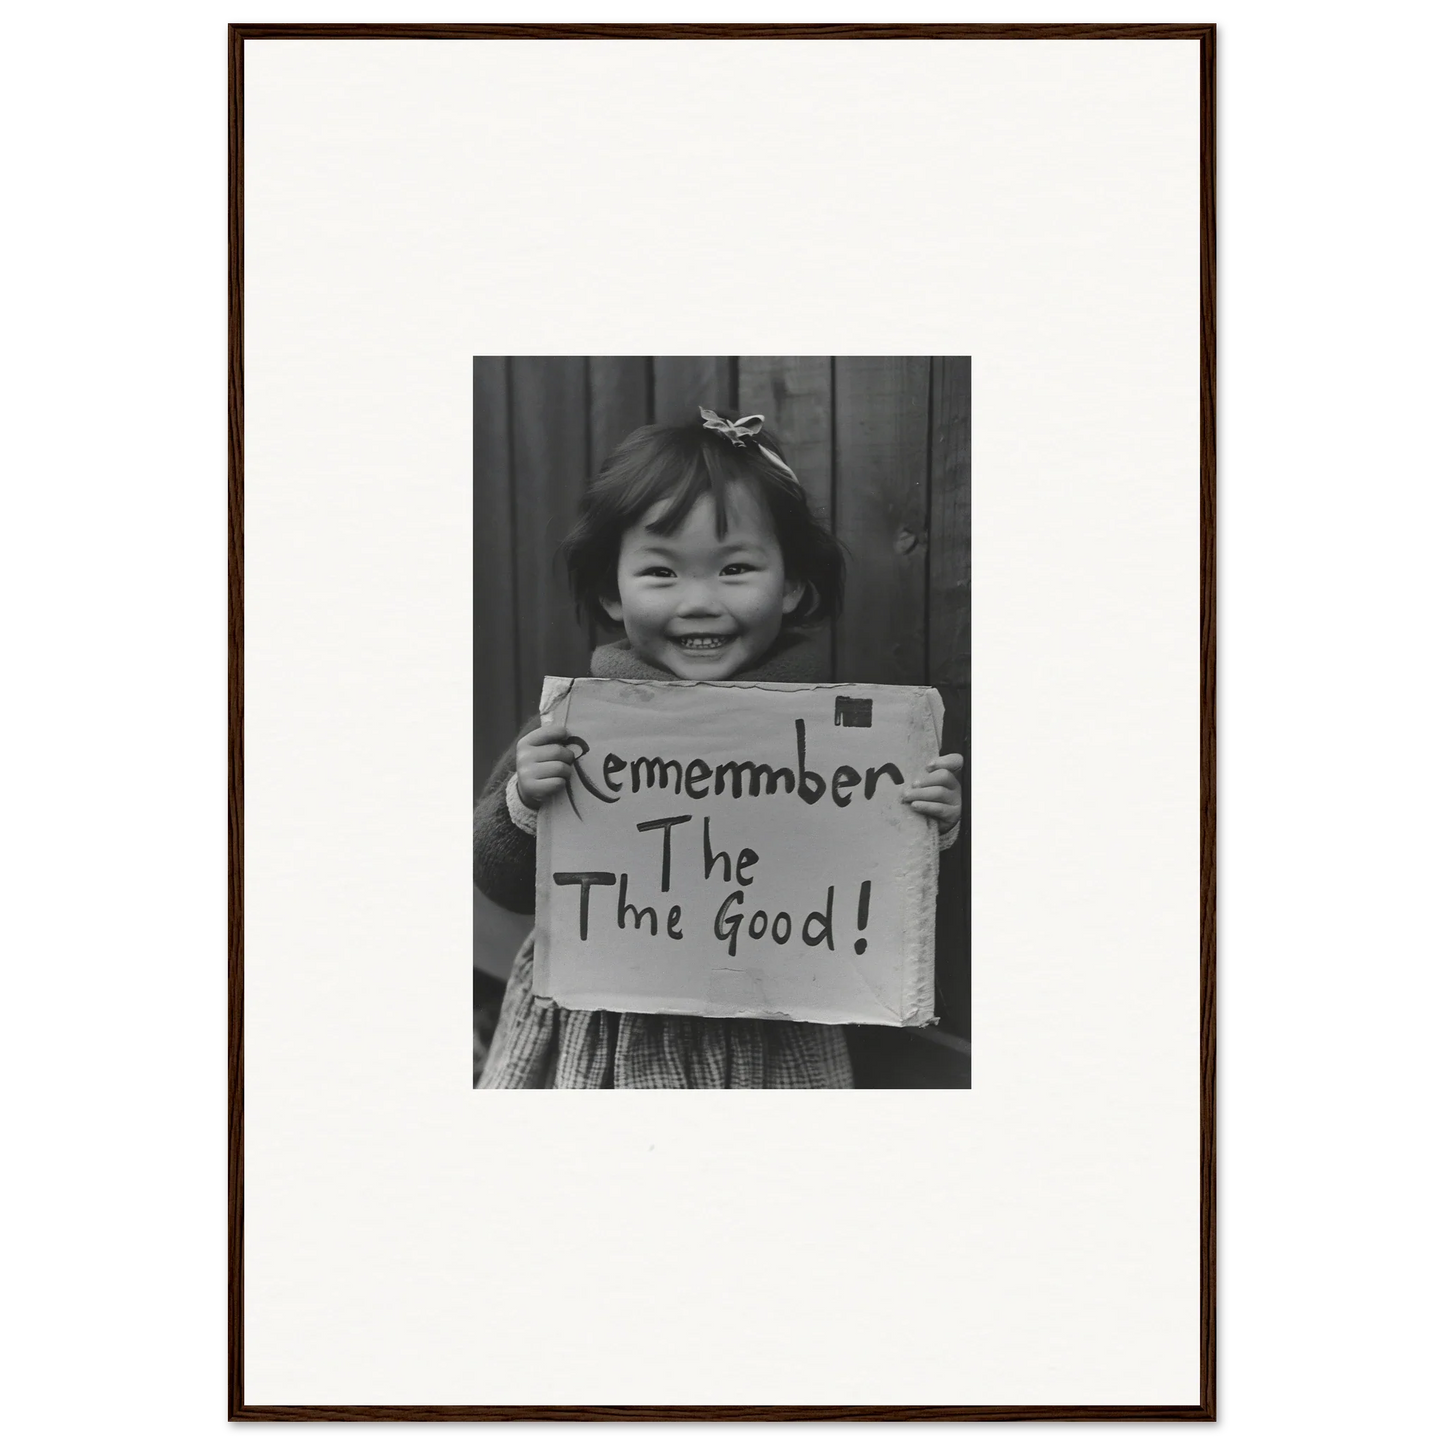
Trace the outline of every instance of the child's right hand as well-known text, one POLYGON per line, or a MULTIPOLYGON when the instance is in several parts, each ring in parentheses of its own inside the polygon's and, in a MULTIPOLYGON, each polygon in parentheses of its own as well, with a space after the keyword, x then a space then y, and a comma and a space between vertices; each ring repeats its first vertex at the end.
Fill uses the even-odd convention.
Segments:
POLYGON ((516 770, 518 795, 523 804, 535 812, 548 797, 565 789, 570 779, 578 749, 562 745, 568 729, 560 724, 542 725, 518 740, 516 752, 516 770))

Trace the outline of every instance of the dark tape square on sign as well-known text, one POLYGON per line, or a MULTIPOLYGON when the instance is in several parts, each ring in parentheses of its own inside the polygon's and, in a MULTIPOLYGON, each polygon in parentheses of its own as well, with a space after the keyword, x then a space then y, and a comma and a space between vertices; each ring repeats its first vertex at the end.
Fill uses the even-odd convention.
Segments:
POLYGON ((873 699, 860 699, 838 696, 835 702, 835 726, 872 728, 873 699))

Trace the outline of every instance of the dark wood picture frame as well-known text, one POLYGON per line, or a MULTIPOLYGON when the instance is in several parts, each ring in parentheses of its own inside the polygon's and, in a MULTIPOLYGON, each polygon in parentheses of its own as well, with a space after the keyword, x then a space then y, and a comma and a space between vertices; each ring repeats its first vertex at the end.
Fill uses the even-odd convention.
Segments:
POLYGON ((1216 856, 1215 630, 1216 468, 1216 136, 1215 105, 1216 27, 1212 24, 1138 25, 453 25, 240 24, 229 27, 228 514, 229 651, 228 796, 228 1283, 228 1402, 231 1421, 329 1420, 466 1421, 499 1420, 1214 1420, 1216 1416, 1216 1118, 1215 1114, 1216 856), (494 39, 791 39, 1196 40, 1200 51, 1200 325, 1199 614, 1200 878, 1199 1403, 1183 1405, 797 1407, 268 1406, 244 1403, 244 944, 243 929, 244 727, 244 290, 244 43, 253 39, 389 39, 479 40, 494 39))

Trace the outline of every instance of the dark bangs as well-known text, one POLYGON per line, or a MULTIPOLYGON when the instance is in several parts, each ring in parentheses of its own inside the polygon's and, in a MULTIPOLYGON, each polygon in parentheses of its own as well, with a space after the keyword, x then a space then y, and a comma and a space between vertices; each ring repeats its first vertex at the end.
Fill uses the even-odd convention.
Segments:
POLYGON ((616 601, 618 560, 623 533, 661 501, 668 505, 649 530, 672 536, 705 494, 713 498, 719 538, 727 532, 726 488, 735 482, 750 486, 766 507, 778 539, 788 580, 806 583, 805 595, 787 621, 792 625, 814 624, 836 616, 841 606, 844 566, 840 544, 813 514, 801 484, 762 453, 762 446, 783 458, 781 445, 767 430, 739 446, 699 421, 681 426, 648 425, 635 430, 610 454, 582 499, 580 520, 561 547, 578 613, 608 627, 616 625, 603 609, 602 600, 616 601))

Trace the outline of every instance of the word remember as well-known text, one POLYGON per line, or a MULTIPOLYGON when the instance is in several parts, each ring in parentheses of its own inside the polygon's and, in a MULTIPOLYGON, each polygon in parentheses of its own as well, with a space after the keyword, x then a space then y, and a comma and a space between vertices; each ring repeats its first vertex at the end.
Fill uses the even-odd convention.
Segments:
MULTIPOLYGON (((658 756, 627 759, 609 751, 602 762, 602 779, 606 793, 594 785, 578 767, 580 779, 594 796, 612 803, 629 787, 633 794, 648 790, 670 791, 697 801, 730 793, 733 798, 792 793, 809 806, 829 795, 838 808, 851 805, 854 790, 862 783, 864 799, 872 799, 884 777, 902 787, 904 773, 891 761, 860 771, 846 764, 835 768, 830 782, 807 766, 805 720, 795 719, 797 769, 750 761, 726 761, 713 766, 698 758, 687 762, 658 756)), ((585 754, 587 744, 578 737, 567 741, 580 744, 585 754)))

